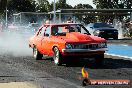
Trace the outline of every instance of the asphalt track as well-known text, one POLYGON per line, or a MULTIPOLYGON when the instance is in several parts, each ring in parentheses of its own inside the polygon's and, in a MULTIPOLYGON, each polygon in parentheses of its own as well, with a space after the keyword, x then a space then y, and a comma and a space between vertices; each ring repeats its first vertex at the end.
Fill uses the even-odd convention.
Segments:
MULTIPOLYGON (((132 81, 132 63, 131 59, 127 58, 119 57, 117 56, 105 55, 105 60, 103 65, 98 66, 97 67, 95 63, 85 60, 81 62, 76 61, 67 66, 65 65, 59 66, 55 66, 53 62, 50 59, 52 58, 46 58, 44 57, 45 60, 40 60, 36 61, 32 56, 32 49, 28 48, 28 39, 30 35, 26 34, 16 33, 11 32, 9 33, 0 35, 0 88, 132 88, 132 85, 98 85, 89 85, 85 87, 82 87, 82 76, 81 71, 82 67, 85 67, 85 70, 88 71, 89 77, 91 79, 127 79, 132 81)), ((113 40, 109 43, 114 45, 113 40)), ((120 44, 124 41, 119 41, 120 44)), ((131 41, 127 41, 127 43, 129 42, 131 41)))

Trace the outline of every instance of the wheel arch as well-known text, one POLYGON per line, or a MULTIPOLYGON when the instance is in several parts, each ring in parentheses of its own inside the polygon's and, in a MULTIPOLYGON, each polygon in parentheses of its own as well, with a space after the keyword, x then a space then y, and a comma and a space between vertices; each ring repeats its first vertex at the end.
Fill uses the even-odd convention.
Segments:
POLYGON ((29 44, 29 48, 33 48, 35 45, 36 44, 29 44))
POLYGON ((57 46, 58 45, 55 45, 52 47, 52 51, 54 51, 54 48, 57 47, 59 49, 57 46))
MULTIPOLYGON (((52 52, 54 52, 54 49, 56 46, 61 54, 61 49, 57 45, 55 45, 52 47, 52 52)), ((52 53, 53 54, 53 53, 52 53)))

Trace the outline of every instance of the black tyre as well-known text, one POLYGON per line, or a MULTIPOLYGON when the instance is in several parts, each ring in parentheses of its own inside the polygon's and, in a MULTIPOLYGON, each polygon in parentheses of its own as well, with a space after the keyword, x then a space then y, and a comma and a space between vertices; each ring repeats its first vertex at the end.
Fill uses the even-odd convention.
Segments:
POLYGON ((60 53, 58 48, 56 46, 53 50, 54 54, 53 58, 55 65, 59 65, 58 66, 62 65, 62 57, 60 53))
POLYGON ((42 60, 43 54, 40 53, 36 47, 37 46, 34 46, 33 51, 33 57, 37 60, 42 60))
POLYGON ((100 54, 102 55, 97 55, 95 58, 95 64, 98 65, 103 65, 104 63, 104 54, 100 54))
POLYGON ((117 40, 118 40, 118 37, 115 37, 112 39, 117 40))

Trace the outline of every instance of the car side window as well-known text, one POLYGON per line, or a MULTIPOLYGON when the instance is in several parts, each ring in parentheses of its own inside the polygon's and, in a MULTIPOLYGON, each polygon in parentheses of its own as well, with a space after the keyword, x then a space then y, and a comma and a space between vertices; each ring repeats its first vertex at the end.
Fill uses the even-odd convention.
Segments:
POLYGON ((51 30, 52 28, 51 35, 55 36, 58 32, 58 26, 53 26, 52 25, 51 30))
POLYGON ((45 28, 46 27, 42 27, 39 32, 38 35, 39 36, 44 36, 45 28))
POLYGON ((44 33, 44 36, 48 36, 47 37, 51 35, 51 27, 49 27, 51 26, 47 27, 44 33))
POLYGON ((91 23, 88 25, 91 29, 93 26, 93 24, 91 23))

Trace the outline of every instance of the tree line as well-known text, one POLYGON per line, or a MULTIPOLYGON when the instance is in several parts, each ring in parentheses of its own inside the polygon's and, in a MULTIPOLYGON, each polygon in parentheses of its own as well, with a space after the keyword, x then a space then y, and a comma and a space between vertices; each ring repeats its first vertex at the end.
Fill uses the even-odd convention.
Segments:
MULTIPOLYGON (((4 13, 6 8, 7 6, 7 8, 10 13, 27 12, 48 12, 53 11, 53 3, 55 2, 49 3, 49 1, 47 0, 0 0, 0 13, 4 13)), ((67 9, 82 8, 94 8, 90 5, 88 4, 82 5, 84 4, 79 4, 73 7, 65 2, 67 1, 65 0, 58 0, 56 3, 56 10, 59 9, 67 9)))
MULTIPOLYGON (((4 17, 5 17, 6 7, 8 11, 8 17, 12 17, 13 12, 14 13, 23 12, 48 12, 53 11, 53 3, 55 2, 49 3, 49 1, 47 0, 0 0, 0 19, 4 17)), ((113 9, 117 8, 115 9, 121 9, 119 8, 123 9, 127 8, 128 9, 132 8, 132 0, 93 0, 93 2, 96 6, 97 9, 102 9, 106 8, 109 9, 109 8, 113 9)), ((81 3, 77 5, 74 6, 74 7, 66 3, 66 0, 58 0, 56 3, 56 10, 61 9, 93 9, 93 7, 91 5, 87 4, 81 4, 81 3)), ((78 19, 80 19, 87 23, 88 23, 88 20, 93 18, 93 16, 86 15, 84 16, 78 16, 77 14, 78 19)), ((99 17, 103 19, 109 18, 110 17, 99 17)))

